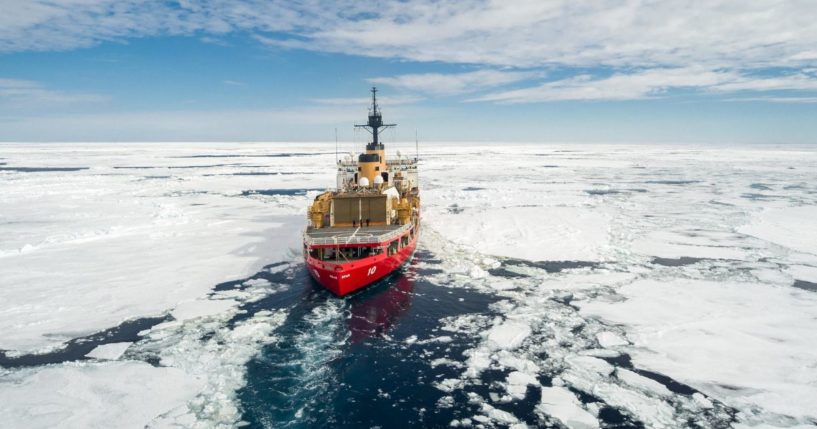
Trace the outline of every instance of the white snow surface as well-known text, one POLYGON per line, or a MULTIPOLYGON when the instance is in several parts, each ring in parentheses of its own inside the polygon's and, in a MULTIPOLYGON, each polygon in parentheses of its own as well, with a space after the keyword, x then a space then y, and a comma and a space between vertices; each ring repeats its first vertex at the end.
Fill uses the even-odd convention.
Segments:
MULTIPOLYGON (((109 343, 98 346, 86 356, 106 362, 60 364, 15 370, 0 369, 0 421, 7 427, 206 427, 234 427, 240 418, 233 395, 244 383, 245 363, 265 344, 275 340, 272 331, 283 322, 285 314, 261 312, 229 329, 224 323, 235 314, 238 305, 287 288, 258 278, 245 282, 245 288, 208 295, 218 283, 249 277, 266 264, 294 259, 300 255, 300 231, 304 223, 303 210, 310 197, 304 192, 265 195, 254 190, 314 190, 332 182, 332 173, 311 176, 312 161, 325 155, 292 159, 278 156, 293 151, 284 145, 138 144, 0 144, 3 167, 63 168, 80 166, 86 170, 40 172, 0 171, 0 317, 0 350, 9 356, 52 351, 68 340, 116 326, 125 320, 168 314, 176 320, 155 326, 137 343, 109 343), (148 355, 160 355, 163 367, 155 367, 135 359, 148 355), (200 340, 205 331, 213 337, 207 341, 200 340)), ((278 271, 290 269, 286 264, 274 267, 278 271)))
POLYGON ((133 343, 131 342, 119 342, 117 343, 110 343, 97 346, 85 356, 92 358, 103 360, 118 360, 133 343))
POLYGON ((578 400, 573 393, 566 389, 561 387, 547 387, 542 389, 542 394, 539 406, 539 409, 549 415, 553 416, 569 428, 585 429, 598 428, 599 426, 598 420, 591 414, 582 408, 578 400))
POLYGON ((488 341, 492 343, 496 349, 512 350, 518 347, 527 338, 530 333, 530 328, 527 324, 510 321, 508 321, 501 324, 495 325, 487 334, 488 341))
MULTIPOLYGON (((489 368, 507 371, 490 398, 466 391, 469 402, 479 405, 479 413, 451 424, 522 425, 525 418, 500 409, 498 404, 520 400, 528 388, 541 389, 536 415, 573 427, 599 427, 601 406, 613 407, 647 427, 675 427, 692 422, 701 427, 807 427, 817 421, 817 292, 792 287, 796 280, 817 283, 817 147, 758 147, 671 145, 518 145, 498 144, 432 144, 421 153, 424 230, 420 248, 434 254, 443 270, 424 279, 440 286, 471 289, 497 297, 493 315, 469 314, 440 320, 441 330, 475 338, 476 344, 464 353, 430 361, 429 367, 455 369, 460 375, 434 381, 445 394, 482 384, 481 374, 489 368), (678 393, 639 370, 655 372, 699 391, 693 394, 678 393), (572 391, 583 391, 600 402, 582 403, 572 391), (634 368, 613 365, 627 354, 634 368), (552 377, 552 387, 540 386, 539 377, 552 377)), ((318 190, 334 184, 332 144, 0 144, 2 167, 89 167, 79 171, 41 172, 0 171, 0 348, 10 356, 56 349, 69 340, 112 327, 127 319, 170 314, 176 319, 153 327, 131 346, 106 344, 91 353, 100 360, 0 371, 0 421, 28 427, 97 427, 114 420, 122 427, 228 427, 240 424, 234 393, 244 384, 245 364, 263 345, 273 342, 286 313, 258 313, 233 327, 226 324, 242 304, 287 288, 261 280, 245 282, 246 289, 209 293, 220 282, 246 278, 267 263, 298 260, 305 207, 318 190), (308 190, 305 194, 244 192, 275 189, 308 190), (139 361, 157 356, 164 367, 152 367, 139 361), (291 157, 263 156, 287 152, 317 154, 291 157)), ((320 382, 327 369, 316 367, 308 383, 320 382)), ((405 339, 405 346, 420 343, 416 336, 405 339)), ((303 337, 305 348, 320 339, 303 337)))
POLYGON ((199 299, 200 300, 188 301, 179 304, 170 312, 175 320, 182 321, 204 317, 218 315, 237 306, 238 302, 234 300, 230 299, 215 300, 199 299))
MULTIPOLYGON (((523 371, 519 366, 560 368, 558 382, 589 393, 652 427, 673 427, 679 421, 695 421, 701 426, 730 424, 731 418, 720 408, 713 411, 713 400, 736 410, 738 425, 796 427, 817 422, 817 357, 813 346, 817 329, 816 292, 791 287, 796 279, 813 283, 817 265, 817 147, 575 146, 525 146, 443 147, 424 165, 426 246, 443 259, 447 272, 435 275, 435 284, 478 289, 507 299, 494 307, 504 316, 480 327, 485 339, 468 353, 461 380, 448 379, 448 385, 466 387, 489 367, 523 371), (594 356, 614 358, 621 353, 630 354, 634 367, 656 372, 703 392, 687 396, 672 392, 660 383, 625 368, 618 370, 594 356), (551 272, 535 265, 523 265, 513 258, 531 261, 601 261, 600 266, 551 272), (508 321, 529 326, 523 343, 513 343, 513 359, 497 346, 496 338, 511 338, 508 321), (498 257, 502 269, 529 277, 508 279, 491 273, 497 265, 492 257, 498 257), (544 350, 549 356, 545 363, 536 359, 544 350), (578 305, 580 312, 553 302, 578 305)), ((460 330, 474 318, 446 322, 460 330)), ((545 413, 556 417, 558 407, 545 413)), ((581 424, 597 424, 594 418, 581 424)))
POLYGON ((803 206, 772 208, 766 209, 754 214, 749 223, 739 228, 737 231, 763 239, 800 252, 815 254, 815 243, 817 243, 817 206, 803 206))
POLYGON ((485 202, 487 207, 478 206, 468 209, 468 215, 475 221, 466 223, 455 220, 456 214, 431 211, 428 215, 430 221, 436 224, 447 224, 446 228, 439 230, 447 238, 458 243, 466 243, 482 253, 537 261, 548 260, 573 260, 578 259, 599 260, 601 251, 608 243, 607 233, 610 219, 607 214, 585 207, 549 207, 546 211, 539 207, 493 207, 498 201, 485 202))
POLYGON ((252 158, 256 155, 291 151, 288 147, 178 144, 1 144, 0 155, 8 167, 82 167, 88 170, 61 172, 0 172, 0 273, 0 349, 26 353, 57 348, 66 340, 110 327, 128 319, 161 314, 181 302, 200 297, 218 283, 250 275, 264 264, 283 259, 300 250, 299 231, 305 221, 303 205, 308 201, 306 197, 285 197, 286 204, 267 204, 264 199, 241 197, 243 191, 261 189, 292 189, 317 188, 331 182, 331 173, 322 175, 232 175, 251 172, 304 172, 312 157, 290 162, 288 158, 252 158), (192 158, 215 152, 227 155, 248 155, 240 158, 192 158))
POLYGON ((812 324, 817 318, 817 294, 799 292, 790 288, 769 287, 762 284, 682 279, 639 280, 617 290, 628 299, 617 305, 594 302, 581 303, 582 312, 633 327, 628 336, 636 342, 632 354, 637 363, 667 374, 675 374, 676 379, 710 393, 714 397, 728 403, 762 403, 766 409, 779 414, 803 417, 817 409, 817 349, 813 346, 817 341, 817 332, 812 324))
POLYGON ((25 370, 0 379, 0 420, 6 428, 108 428, 114 426, 124 428, 142 428, 154 418, 184 404, 193 398, 202 386, 202 381, 189 377, 181 370, 174 368, 156 368, 142 362, 111 362, 70 365, 34 370, 25 370))

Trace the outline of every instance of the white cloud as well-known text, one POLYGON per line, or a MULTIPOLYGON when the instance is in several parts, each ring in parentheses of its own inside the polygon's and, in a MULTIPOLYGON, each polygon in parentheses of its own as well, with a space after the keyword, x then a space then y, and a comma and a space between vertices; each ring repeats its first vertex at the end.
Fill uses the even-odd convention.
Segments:
POLYGON ((797 64, 803 61, 798 55, 813 51, 817 38, 817 22, 813 3, 784 0, 759 0, 751 2, 719 0, 691 4, 686 2, 596 1, 549 1, 507 2, 470 0, 455 2, 436 2, 426 1, 377 4, 378 17, 362 22, 336 20, 317 30, 304 32, 295 46, 322 50, 418 60, 515 66, 569 65, 592 66, 600 64, 616 66, 686 66, 693 63, 721 67, 797 64))
POLYGON ((817 90, 817 78, 804 73, 791 74, 771 77, 760 78, 746 77, 718 86, 716 89, 722 91, 761 91, 784 90, 817 90))
POLYGON ((600 78, 584 75, 548 82, 535 86, 515 90, 496 92, 473 98, 468 101, 490 101, 504 103, 522 103, 577 100, 632 100, 661 97, 670 89, 691 89, 709 93, 729 93, 747 91, 792 90, 817 90, 817 79, 809 75, 801 73, 770 77, 755 77, 746 75, 736 71, 712 70, 700 67, 687 67, 685 68, 655 68, 627 73, 616 73, 608 77, 600 78))
POLYGON ((812 1, 794 0, 715 0, 700 2, 594 0, 539 0, 506 2, 486 0, 439 1, 433 0, 398 1, 270 2, 259 0, 181 0, 175 7, 166 2, 146 2, 135 0, 96 0, 30 1, 0 0, 0 52, 39 49, 65 49, 125 38, 170 34, 218 35, 235 31, 287 34, 276 38, 266 37, 259 39, 278 46, 412 60, 524 67, 555 65, 582 66, 688 66, 696 63, 710 68, 798 65, 815 62, 814 47, 817 43, 817 12, 812 1))
POLYGON ((368 79, 371 83, 383 84, 402 89, 440 95, 454 95, 499 86, 532 78, 543 74, 538 72, 517 72, 486 69, 463 73, 449 74, 430 73, 422 74, 409 74, 390 77, 380 77, 368 79))
POLYGON ((672 88, 685 87, 710 91, 815 90, 814 76, 803 73, 771 78, 752 77, 758 70, 776 68, 802 71, 817 66, 817 8, 811 0, 713 0, 702 2, 615 0, 538 0, 503 2, 494 0, 334 1, 271 2, 262 0, 181 0, 176 3, 133 0, 0 0, 0 52, 69 49, 137 37, 186 34, 212 43, 228 33, 243 32, 276 49, 301 49, 407 60, 477 65, 481 70, 452 74, 411 74, 372 78, 372 82, 428 94, 447 95, 481 91, 536 77, 516 70, 594 68, 601 67, 615 71, 609 78, 576 76, 527 88, 484 95, 472 100, 511 102, 562 100, 635 99, 656 96, 672 88))
POLYGON ((128 38, 170 35, 194 35, 206 43, 225 43, 218 38, 230 32, 277 32, 314 31, 325 23, 337 22, 342 11, 354 12, 361 9, 353 3, 321 5, 316 2, 271 2, 263 0, 180 0, 176 2, 131 0, 32 0, 28 1, 0 0, 0 52, 12 52, 32 50, 62 50, 91 46, 102 42, 124 40, 128 38))
POLYGON ((65 105, 85 103, 97 103, 107 101, 108 97, 97 94, 77 92, 69 92, 49 89, 37 82, 26 80, 0 78, 0 107, 7 106, 16 108, 36 106, 40 107, 45 106, 65 105))
POLYGON ((817 104, 817 97, 742 97, 740 98, 734 98, 728 99, 725 101, 740 102, 766 102, 786 104, 817 104))
MULTIPOLYGON (((342 125, 350 130, 350 124, 361 117, 361 113, 350 109, 330 106, 313 106, 315 107, 257 110, 229 110, 207 111, 185 110, 145 112, 101 112, 70 114, 11 116, 0 115, 0 127, 3 141, 260 141, 279 141, 296 139, 303 134, 304 129, 320 128, 330 130, 335 126, 342 125)), ((331 138, 327 133, 325 139, 331 138)))
MULTIPOLYGON (((362 106, 367 106, 371 104, 371 97, 349 97, 347 98, 321 98, 310 100, 318 104, 331 105, 353 106, 355 105, 362 106)), ((390 106, 416 103, 423 100, 423 97, 413 96, 385 96, 383 97, 378 97, 378 104, 382 106, 390 106)))
POLYGON ((585 75, 549 82, 533 87, 493 93, 472 99, 471 101, 492 101, 508 103, 516 103, 575 100, 632 100, 658 96, 669 88, 692 88, 713 86, 736 78, 732 72, 715 72, 697 68, 678 68, 670 69, 662 68, 660 69, 651 69, 628 74, 619 73, 605 78, 595 78, 585 75))

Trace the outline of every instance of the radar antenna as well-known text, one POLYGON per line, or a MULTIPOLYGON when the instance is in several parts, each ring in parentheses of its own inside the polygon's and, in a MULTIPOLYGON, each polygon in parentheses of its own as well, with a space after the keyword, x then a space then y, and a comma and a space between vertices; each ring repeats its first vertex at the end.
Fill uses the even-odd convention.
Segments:
POLYGON ((382 144, 379 140, 379 130, 397 126, 397 124, 383 124, 381 113, 379 110, 376 98, 376 93, 378 90, 373 86, 371 90, 372 94, 372 105, 369 111, 368 120, 367 124, 361 124, 363 125, 356 124, 355 127, 365 129, 371 133, 374 139, 366 146, 366 150, 383 150, 384 148, 382 144))

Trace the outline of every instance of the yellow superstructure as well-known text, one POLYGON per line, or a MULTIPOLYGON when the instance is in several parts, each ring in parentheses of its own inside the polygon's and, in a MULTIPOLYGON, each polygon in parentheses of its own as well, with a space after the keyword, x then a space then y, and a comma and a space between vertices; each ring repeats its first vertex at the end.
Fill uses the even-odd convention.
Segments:
POLYGON ((395 126, 392 124, 384 124, 376 100, 376 89, 372 88, 372 105, 366 125, 355 125, 365 128, 372 133, 372 141, 367 144, 365 152, 355 158, 351 157, 344 161, 338 161, 338 189, 332 192, 324 192, 317 196, 308 210, 310 228, 318 229, 336 227, 398 226, 417 222, 419 218, 419 196, 417 172, 417 160, 398 156, 396 159, 387 160, 384 146, 379 139, 379 129, 395 126))
POLYGON ((367 179, 369 185, 374 185, 376 177, 380 177, 385 181, 383 177, 383 173, 388 173, 387 168, 388 169, 385 158, 385 151, 381 144, 380 147, 375 149, 367 149, 365 154, 361 156, 358 165, 359 177, 367 179))

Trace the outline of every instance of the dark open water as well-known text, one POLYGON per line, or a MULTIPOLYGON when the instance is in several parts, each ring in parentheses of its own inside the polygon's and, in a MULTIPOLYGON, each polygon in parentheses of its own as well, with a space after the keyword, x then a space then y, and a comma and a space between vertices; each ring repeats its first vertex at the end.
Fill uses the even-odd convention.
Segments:
MULTIPOLYGON (((463 363, 468 357, 463 353, 477 345, 481 336, 441 330, 445 318, 462 315, 499 316, 490 306, 500 298, 469 289, 438 286, 425 279, 441 270, 435 266, 439 261, 430 253, 420 249, 406 266, 362 292, 343 299, 336 298, 316 284, 301 265, 283 272, 255 275, 275 283, 286 283, 294 287, 245 306, 246 312, 236 317, 234 323, 262 310, 288 308, 287 321, 274 332, 279 340, 266 346, 248 365, 247 385, 237 393, 244 420, 250 428, 375 427, 392 428, 415 427, 448 427, 452 421, 470 418, 480 413, 481 402, 469 400, 469 393, 476 393, 482 398, 504 394, 503 382, 511 370, 489 369, 481 373, 479 381, 448 393, 435 387, 436 382, 460 377, 464 368, 434 362, 439 359, 463 363), (446 396, 453 398, 453 403, 441 407, 446 396)), ((532 427, 554 426, 553 420, 545 420, 533 410, 542 397, 538 387, 528 386, 526 397, 521 400, 492 405, 515 416, 532 427)), ((643 424, 615 407, 603 405, 598 416, 603 428, 644 428, 643 424)), ((688 395, 696 391, 665 376, 656 373, 652 378, 688 395)), ((600 399, 584 392, 574 391, 582 402, 604 403, 600 399)), ((549 377, 540 374, 539 381, 544 387, 552 385, 549 377)), ((219 289, 236 288, 241 282, 220 284, 219 289)), ((633 369, 628 358, 614 365, 633 369)))
POLYGON ((433 386, 434 381, 459 377, 461 370, 445 365, 431 366, 431 362, 440 358, 463 359, 462 352, 474 346, 478 339, 440 331, 440 320, 446 317, 475 313, 490 314, 489 306, 496 298, 470 290, 442 288, 422 279, 434 269, 420 268, 419 262, 434 260, 427 252, 419 251, 408 265, 364 291, 344 299, 338 299, 316 285, 303 269, 289 271, 287 280, 297 286, 253 305, 252 312, 264 309, 289 308, 288 319, 275 332, 280 341, 269 345, 248 364, 248 385, 239 392, 245 420, 253 427, 394 427, 447 426, 453 419, 473 416, 478 406, 469 405, 461 392, 463 406, 439 409, 436 402, 446 394, 433 386), (449 336, 451 341, 426 343, 425 339, 449 336))
MULTIPOLYGON (((289 286, 258 301, 246 303, 227 325, 231 327, 261 311, 283 309, 287 310, 287 320, 273 332, 277 340, 265 346, 247 365, 247 385, 237 392, 244 425, 251 428, 408 427, 449 427, 452 421, 472 418, 482 412, 483 401, 468 397, 474 394, 485 400, 493 395, 505 395, 503 382, 512 370, 489 368, 481 373, 478 380, 449 392, 438 389, 435 384, 443 380, 461 378, 467 356, 465 352, 477 346, 481 339, 479 332, 453 332, 442 329, 446 318, 464 315, 481 316, 485 321, 500 316, 491 306, 499 297, 463 287, 451 288, 434 284, 426 279, 441 272, 439 259, 421 248, 404 267, 360 293, 341 299, 329 293, 311 279, 303 264, 295 264, 284 270, 272 269, 287 263, 274 264, 251 277, 289 286)), ((147 318, 126 322, 117 327, 70 342, 66 348, 48 354, 7 357, 0 350, 0 367, 33 366, 88 359, 83 355, 100 344, 137 340, 138 332, 168 318, 147 318)), ((559 424, 535 411, 542 395, 538 387, 528 386, 525 398, 505 403, 491 401, 491 405, 514 416, 531 427, 553 427, 559 424)), ((601 404, 598 417, 603 428, 644 428, 643 423, 591 394, 567 386, 582 402, 601 404)), ((664 375, 634 368, 627 354, 607 360, 614 366, 633 370, 666 386, 675 394, 690 396, 698 391, 664 375)), ((717 409, 703 419, 718 427, 729 427, 735 415, 720 403, 717 409)), ((577 261, 539 263, 548 272, 593 266, 577 261)), ((249 278, 216 285, 215 291, 243 288, 249 278)), ((514 278, 520 275, 509 269, 496 269, 490 274, 500 277, 514 278)), ((544 371, 537 378, 542 386, 552 386, 549 371, 544 371)), ((528 261, 507 259, 502 266, 530 266, 528 261)), ((146 359, 150 364, 159 365, 158 359, 146 359)), ((554 297, 553 302, 570 306, 554 297)), ((548 357, 543 354, 537 358, 542 362, 548 357)))

